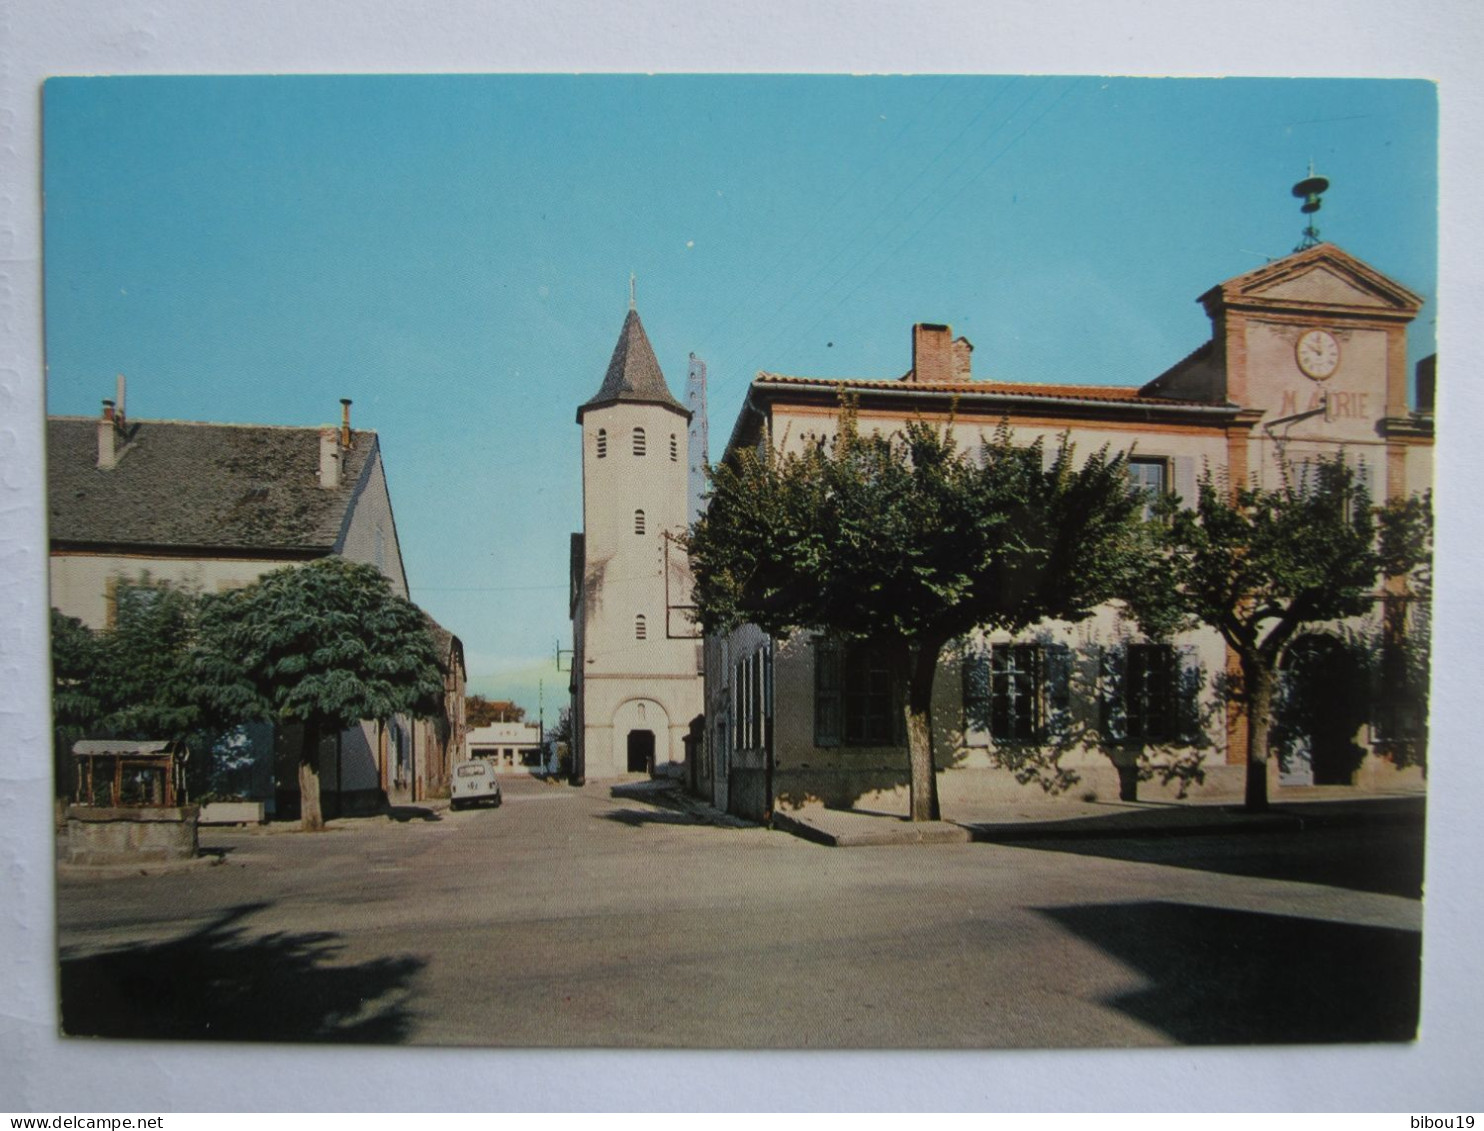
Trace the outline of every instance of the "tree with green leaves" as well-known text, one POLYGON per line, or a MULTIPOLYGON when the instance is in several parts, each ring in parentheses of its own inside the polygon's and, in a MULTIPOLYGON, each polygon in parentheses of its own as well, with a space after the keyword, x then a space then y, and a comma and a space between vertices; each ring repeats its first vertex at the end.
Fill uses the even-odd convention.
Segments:
POLYGON ((119 581, 113 588, 111 624, 97 633, 78 620, 52 609, 53 711, 60 784, 70 770, 70 745, 75 739, 88 736, 131 739, 161 739, 183 748, 202 745, 202 728, 210 724, 194 693, 193 653, 199 597, 193 589, 145 577, 119 581))
POLYGON ((1423 536, 1418 511, 1402 506, 1388 520, 1384 554, 1370 497, 1341 455, 1299 467, 1285 466, 1281 485, 1274 489, 1218 484, 1209 473, 1201 481, 1197 506, 1182 510, 1167 499, 1158 527, 1164 548, 1159 567, 1130 576, 1130 587, 1122 596, 1147 633, 1158 638, 1202 624, 1215 628, 1235 655, 1240 666, 1227 692, 1247 722, 1246 808, 1260 811, 1268 805, 1268 762, 1278 675, 1287 650, 1302 629, 1364 615, 1375 609, 1384 574, 1407 574, 1421 559, 1423 536))
POLYGON ((88 735, 97 725, 103 711, 94 685, 99 669, 99 647, 96 635, 77 618, 67 616, 51 608, 51 627, 52 706, 54 749, 54 773, 57 796, 67 796, 73 774, 71 747, 73 742, 88 735))
POLYGON ((195 665, 201 699, 219 716, 301 724, 303 733, 298 774, 303 828, 313 830, 323 828, 318 761, 321 736, 335 735, 363 720, 385 721, 401 713, 427 718, 442 706, 443 680, 437 648, 421 611, 392 591, 389 580, 375 568, 329 557, 306 565, 271 571, 249 587, 203 597, 195 665))
POLYGON ((510 701, 491 700, 481 695, 471 695, 466 697, 466 722, 471 727, 485 727, 497 722, 521 722, 525 718, 526 710, 510 701))
POLYGON ((1080 621, 1118 590, 1141 549, 1136 522, 1143 501, 1131 490, 1124 457, 1102 450, 1079 462, 1065 437, 1049 461, 1040 442, 1018 447, 1004 424, 976 459, 959 452, 950 429, 914 420, 899 435, 860 434, 854 408, 845 404, 837 443, 796 453, 743 450, 712 471, 712 494, 706 511, 688 537, 699 623, 710 634, 752 623, 776 638, 801 630, 868 643, 889 655, 898 686, 906 689, 903 710, 909 755, 912 820, 939 818, 930 715, 933 682, 945 645, 977 628, 1015 631, 1047 619, 1080 621))

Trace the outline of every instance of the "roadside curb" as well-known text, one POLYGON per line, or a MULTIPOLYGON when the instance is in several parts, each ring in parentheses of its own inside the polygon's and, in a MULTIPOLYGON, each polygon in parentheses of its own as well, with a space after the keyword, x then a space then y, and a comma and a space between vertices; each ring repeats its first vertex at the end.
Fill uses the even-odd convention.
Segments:
POLYGON ((880 823, 879 827, 858 829, 854 831, 834 832, 813 823, 775 811, 773 818, 774 828, 829 847, 862 847, 890 845, 968 843, 972 838, 970 830, 962 826, 946 821, 912 823, 895 818, 869 818, 880 823))
POLYGON ((1239 807, 1205 807, 1103 816, 1008 822, 962 820, 914 823, 890 815, 828 810, 792 814, 774 812, 772 827, 824 846, 835 847, 976 842, 1005 844, 1076 840, 1155 839, 1300 832, 1322 829, 1390 828, 1420 825, 1425 819, 1425 805, 1383 808, 1372 801, 1341 806, 1313 805, 1301 808, 1277 807, 1251 815, 1239 807))

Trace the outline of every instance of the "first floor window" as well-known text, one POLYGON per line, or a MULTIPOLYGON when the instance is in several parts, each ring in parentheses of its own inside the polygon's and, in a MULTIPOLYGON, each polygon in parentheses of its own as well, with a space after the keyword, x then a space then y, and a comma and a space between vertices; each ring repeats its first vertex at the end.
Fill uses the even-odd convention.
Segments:
POLYGON ((1146 522, 1153 518, 1155 505, 1169 490, 1168 461, 1162 458, 1131 457, 1128 462, 1128 471, 1133 489, 1143 498, 1142 517, 1146 522))

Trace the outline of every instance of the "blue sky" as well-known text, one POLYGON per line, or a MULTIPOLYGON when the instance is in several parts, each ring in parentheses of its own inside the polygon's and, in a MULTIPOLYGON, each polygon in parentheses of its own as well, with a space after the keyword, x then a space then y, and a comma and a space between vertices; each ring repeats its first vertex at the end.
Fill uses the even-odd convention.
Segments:
POLYGON ((336 77, 53 79, 43 94, 48 412, 92 414, 124 372, 131 417, 313 425, 338 418, 338 398, 352 397, 355 425, 380 432, 412 596, 466 643, 472 689, 535 707, 541 679, 549 721, 566 692, 551 655, 567 644, 567 536, 580 522, 578 404, 596 392, 626 312, 630 271, 638 276, 638 307, 673 391, 681 396, 689 351, 710 365, 712 456, 730 431, 749 378, 759 369, 812 375, 897 376, 908 367, 911 323, 943 320, 973 341, 979 377, 1127 384, 1145 381, 1205 340, 1209 326, 1195 298, 1215 283, 1293 250, 1304 223, 1289 189, 1311 162, 1334 183, 1318 219, 1322 234, 1428 299, 1412 333, 1412 361, 1435 349, 1437 109, 1434 87, 1418 80, 1123 80, 1088 77, 336 77))

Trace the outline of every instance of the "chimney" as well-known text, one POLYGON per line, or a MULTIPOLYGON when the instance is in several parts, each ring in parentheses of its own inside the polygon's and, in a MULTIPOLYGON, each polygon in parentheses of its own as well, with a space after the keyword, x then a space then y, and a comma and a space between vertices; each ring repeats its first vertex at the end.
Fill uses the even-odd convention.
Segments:
POLYGON ((101 469, 110 469, 117 463, 115 401, 104 399, 102 403, 102 416, 98 423, 97 431, 98 441, 97 466, 101 469))
POLYGON ((350 422, 350 407, 352 403, 351 399, 343 398, 339 401, 342 407, 342 419, 340 437, 341 447, 347 450, 353 448, 350 422))
POLYGON ((913 365, 910 379, 917 383, 951 383, 955 378, 955 349, 951 337, 951 329, 948 325, 919 323, 913 326, 913 365))
POLYGON ((319 481, 321 488, 334 489, 339 487, 341 477, 342 447, 340 443, 341 430, 331 427, 321 429, 319 440, 319 481))

